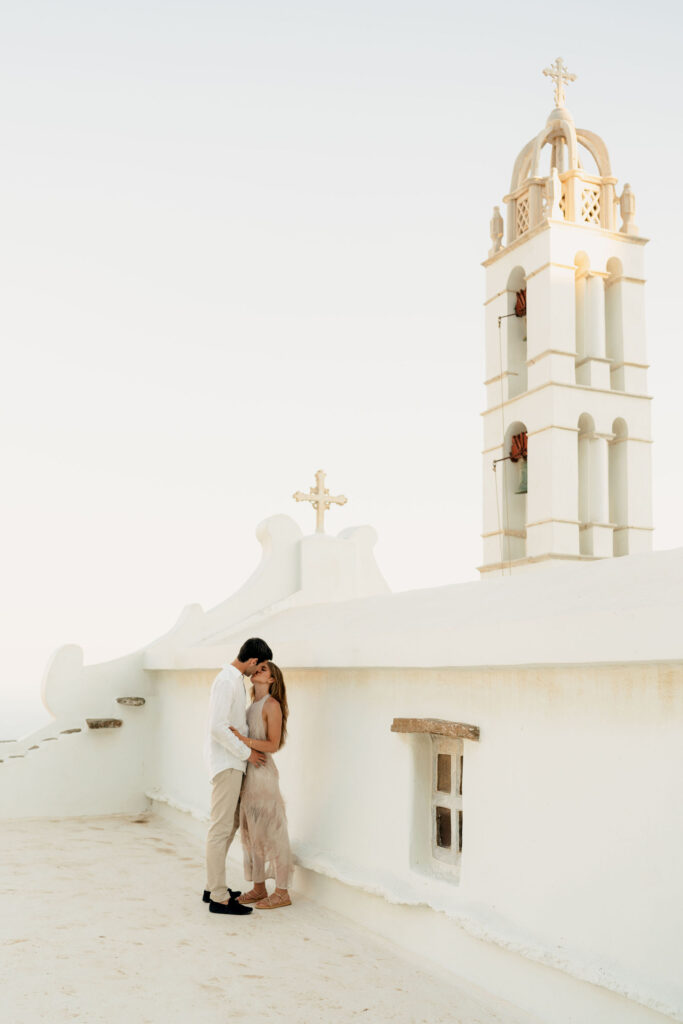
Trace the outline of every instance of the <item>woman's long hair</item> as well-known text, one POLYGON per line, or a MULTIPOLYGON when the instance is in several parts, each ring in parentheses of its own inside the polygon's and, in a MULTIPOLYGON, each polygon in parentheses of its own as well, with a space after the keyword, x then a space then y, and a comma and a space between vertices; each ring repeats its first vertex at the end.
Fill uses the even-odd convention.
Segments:
POLYGON ((277 700, 280 705, 282 713, 282 728, 279 748, 283 746, 286 738, 288 713, 288 707, 285 683, 282 671, 274 662, 266 661, 271 674, 272 680, 269 691, 270 696, 277 700))

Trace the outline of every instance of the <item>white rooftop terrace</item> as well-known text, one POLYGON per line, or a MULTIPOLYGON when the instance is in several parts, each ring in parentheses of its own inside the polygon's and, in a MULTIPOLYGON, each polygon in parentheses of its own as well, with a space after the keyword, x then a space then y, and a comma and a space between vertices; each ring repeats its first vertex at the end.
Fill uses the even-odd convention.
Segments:
POLYGON ((161 818, 143 816, 3 821, 0 836, 2 915, 0 922, 2 1018, 6 1024, 61 1024, 65 1022, 155 1024, 185 1024, 189 1019, 211 1024, 254 1021, 340 1024, 355 1020, 403 1024, 533 1024, 530 1017, 460 979, 422 963, 363 928, 295 894, 293 906, 275 913, 256 912, 245 919, 211 915, 200 897, 203 880, 202 840, 161 818))

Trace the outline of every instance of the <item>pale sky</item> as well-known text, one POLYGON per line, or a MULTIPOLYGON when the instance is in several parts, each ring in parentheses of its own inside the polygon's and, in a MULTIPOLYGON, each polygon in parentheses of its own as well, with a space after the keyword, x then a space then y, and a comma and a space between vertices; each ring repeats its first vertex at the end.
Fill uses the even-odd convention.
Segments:
POLYGON ((255 525, 270 514, 287 513, 312 532, 315 515, 290 496, 313 485, 315 469, 325 468, 330 488, 350 500, 327 516, 330 533, 367 522, 378 530, 377 559, 394 590, 474 579, 480 559, 484 271, 491 209, 506 193, 515 156, 552 110, 552 85, 540 72, 560 54, 578 77, 566 97, 577 124, 604 136, 619 183, 631 182, 637 199, 637 224, 647 238, 647 301, 654 444, 655 547, 680 546, 683 511, 681 460, 680 198, 681 6, 668 3, 470 4, 430 0, 339 2, 89 2, 23 0, 0 15, 0 245, 2 373, 0 381, 0 465, 3 487, 0 738, 40 721, 39 686, 46 659, 63 642, 82 643, 87 663, 125 654, 167 631, 188 602, 210 607, 232 594, 259 562, 255 525))

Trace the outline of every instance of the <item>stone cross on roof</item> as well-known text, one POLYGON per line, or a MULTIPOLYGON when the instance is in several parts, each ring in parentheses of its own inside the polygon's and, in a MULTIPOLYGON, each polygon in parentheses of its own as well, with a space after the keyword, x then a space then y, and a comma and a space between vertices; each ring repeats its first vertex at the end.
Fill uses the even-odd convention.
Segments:
POLYGON ((324 533, 324 514, 330 507, 332 503, 340 505, 344 505, 347 501, 346 496, 330 496, 329 489, 324 488, 326 474, 322 469, 315 473, 317 489, 310 488, 308 494, 298 491, 293 494, 293 498, 297 501, 309 501, 316 510, 316 532, 324 533))
POLYGON ((569 72, 562 58, 558 57, 550 67, 543 70, 544 75, 554 80, 555 84, 555 104, 557 108, 562 108, 565 104, 565 96, 564 85, 574 81, 578 77, 574 74, 569 72))

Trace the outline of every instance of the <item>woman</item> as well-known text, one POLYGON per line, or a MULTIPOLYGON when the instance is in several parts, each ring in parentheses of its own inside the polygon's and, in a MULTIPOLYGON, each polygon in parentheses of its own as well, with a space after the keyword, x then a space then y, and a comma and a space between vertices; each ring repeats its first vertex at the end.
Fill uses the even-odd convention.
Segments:
POLYGON ((262 766, 248 765, 241 793, 240 810, 241 841, 243 849, 245 878, 254 883, 252 889, 238 897, 240 904, 253 904, 255 909, 275 909, 291 905, 288 889, 292 872, 292 861, 287 829, 286 813, 278 782, 279 774, 271 755, 284 744, 288 711, 285 686, 281 670, 273 662, 264 662, 251 676, 253 687, 252 703, 246 714, 250 734, 247 738, 233 728, 233 732, 251 749, 265 753, 267 762, 262 766), (265 882, 268 877, 274 879, 276 884, 274 892, 268 897, 265 882))

